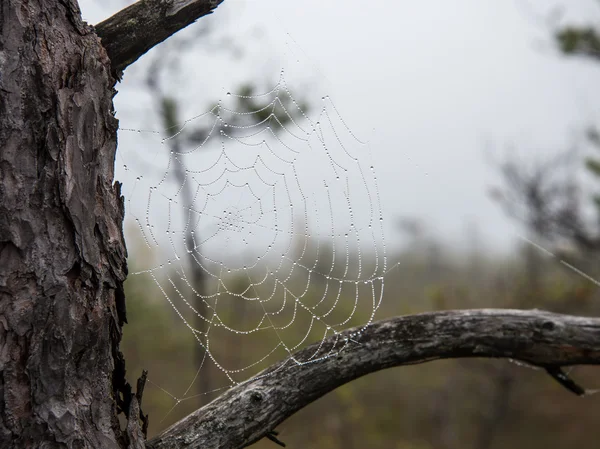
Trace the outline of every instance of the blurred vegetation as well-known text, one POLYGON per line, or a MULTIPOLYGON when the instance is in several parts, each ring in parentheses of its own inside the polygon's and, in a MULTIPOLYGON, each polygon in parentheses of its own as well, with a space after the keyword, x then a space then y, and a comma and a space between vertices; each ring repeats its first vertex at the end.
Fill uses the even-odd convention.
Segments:
MULTIPOLYGON (((418 366, 397 368, 367 376, 337 390, 309 406, 280 426, 280 438, 292 448, 478 448, 563 448, 588 447, 593 435, 600 436, 596 423, 600 417, 600 396, 579 398, 567 392, 543 372, 506 361, 459 360, 434 362, 418 366)), ((526 247, 518 248, 510 258, 482 252, 459 253, 445 248, 443 243, 423 240, 390 257, 401 264, 386 279, 384 300, 378 318, 436 310, 481 307, 527 307, 581 315, 600 315, 600 297, 596 286, 551 258, 541 259, 543 277, 537 290, 523 297, 528 285, 526 247), (435 251, 422 251, 424 244, 435 247, 435 251)), ((123 346, 131 382, 144 368, 150 370, 149 379, 166 390, 180 396, 196 374, 197 365, 194 355, 197 343, 154 285, 134 275, 126 283, 130 324, 126 326, 123 346)), ((176 402, 153 384, 149 384, 144 399, 144 409, 150 416, 150 434, 154 434, 192 411, 195 405, 193 400, 182 402, 164 419, 176 402)), ((257 361, 274 342, 265 340, 264 345, 229 346, 226 342, 214 351, 228 351, 228 356, 257 361)), ((586 388, 600 388, 596 371, 578 367, 571 374, 586 388)), ((256 448, 274 448, 272 441, 257 442, 256 448)), ((231 316, 231 324, 242 326, 240 317, 231 316)), ((149 257, 133 247, 131 253, 139 257, 149 257)), ((242 291, 245 286, 230 286, 231 291, 242 291)), ((600 272, 587 272, 592 276, 599 276, 600 272)), ((135 257, 129 262, 135 266, 135 257)))

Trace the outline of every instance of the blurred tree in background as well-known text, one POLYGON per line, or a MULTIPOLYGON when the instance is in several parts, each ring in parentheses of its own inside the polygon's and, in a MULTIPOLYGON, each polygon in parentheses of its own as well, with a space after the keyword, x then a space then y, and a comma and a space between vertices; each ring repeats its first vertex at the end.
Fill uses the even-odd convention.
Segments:
MULTIPOLYGON (((291 106, 291 96, 281 97, 279 107, 255 94, 256 87, 251 81, 237 88, 235 113, 222 109, 216 101, 212 101, 211 114, 220 119, 216 127, 209 124, 203 126, 197 125, 183 129, 179 101, 169 91, 173 83, 168 81, 168 73, 175 65, 161 64, 164 54, 157 54, 147 73, 145 85, 156 103, 157 114, 164 130, 163 135, 166 149, 174 155, 170 174, 178 187, 181 197, 181 205, 184 223, 193 221, 194 191, 192 183, 188 181, 187 169, 182 156, 191 148, 201 146, 213 135, 224 133, 234 138, 247 127, 266 122, 276 134, 282 131, 288 123, 301 118, 297 108, 291 106)), ((201 296, 207 293, 206 285, 210 281, 196 254, 201 252, 200 243, 204 237, 194 233, 193 226, 188 226, 186 233, 187 262, 189 286, 184 283, 177 288, 187 297, 195 298, 194 307, 197 313, 192 320, 203 345, 207 345, 208 320, 212 315, 209 305, 201 296)), ((193 388, 198 392, 196 406, 202 405, 205 393, 220 388, 212 379, 219 374, 206 366, 197 377, 193 388)), ((169 43, 174 47, 167 50, 181 56, 180 48, 189 45, 189 40, 197 40, 197 34, 185 40, 175 38, 169 43)), ((198 344, 196 348, 196 366, 203 366, 207 360, 208 355, 202 345, 198 344)), ((238 321, 245 315, 245 301, 234 301, 236 310, 232 312, 238 321)), ((241 349, 233 344, 222 351, 232 358, 236 358, 241 349)), ((308 105, 302 102, 298 105, 305 114, 308 110, 308 105)), ((209 28, 205 27, 200 30, 202 35, 210 33, 209 28)), ((239 291, 245 291, 246 286, 239 291)))

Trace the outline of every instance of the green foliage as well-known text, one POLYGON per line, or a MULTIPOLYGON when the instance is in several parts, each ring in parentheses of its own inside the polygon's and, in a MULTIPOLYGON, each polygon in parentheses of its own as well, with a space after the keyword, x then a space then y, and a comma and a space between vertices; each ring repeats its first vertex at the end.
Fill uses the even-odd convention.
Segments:
POLYGON ((586 161, 586 166, 590 172, 591 172, 596 176, 600 177, 600 160, 596 160, 589 157, 586 161))
MULTIPOLYGON (((236 93, 236 103, 233 109, 236 113, 220 108, 218 103, 213 103, 209 110, 215 115, 220 117, 222 121, 217 127, 217 132, 222 131, 229 135, 235 136, 236 134, 245 132, 243 128, 236 128, 262 124, 270 126, 274 133, 282 132, 287 124, 299 121, 308 113, 309 105, 304 101, 294 102, 289 94, 281 95, 271 104, 272 100, 255 95, 256 87, 252 84, 248 83, 241 86, 236 93), (234 126, 225 126, 225 124, 234 126)), ((169 138, 181 133, 184 144, 193 145, 198 145, 203 143, 209 135, 212 125, 193 126, 188 129, 181 129, 181 123, 179 119, 179 106, 176 98, 163 94, 160 98, 160 116, 165 132, 165 137, 169 138)))
POLYGON ((560 50, 566 54, 580 54, 590 56, 597 58, 600 56, 600 38, 595 29, 588 27, 579 28, 575 27, 566 27, 557 32, 555 36, 560 50))
POLYGON ((179 123, 178 114, 178 106, 176 101, 173 97, 164 96, 161 100, 161 116, 163 125, 166 129, 165 133, 167 138, 173 137, 177 132, 177 127, 179 123))
MULTIPOLYGON (((596 61, 600 61, 600 36, 594 27, 580 27, 568 26, 561 29, 555 33, 555 37, 558 47, 564 54, 571 55, 580 55, 596 61)), ((592 158, 587 158, 585 162, 586 167, 590 173, 599 178, 600 178, 600 159, 592 158)), ((589 129, 587 135, 589 142, 593 144, 597 149, 600 149, 600 132, 594 127, 589 129)), ((600 195, 595 195, 592 199, 597 209, 600 217, 600 195)))
MULTIPOLYGON (((270 126, 275 126, 275 132, 282 131, 284 127, 294 120, 298 120, 302 118, 302 113, 306 114, 309 109, 309 104, 301 100, 296 106, 289 95, 282 95, 278 97, 280 99, 271 107, 267 107, 269 103, 265 103, 259 100, 260 97, 255 97, 256 86, 249 84, 245 84, 241 86, 236 94, 236 99, 237 103, 236 108, 237 111, 243 113, 253 112, 252 116, 255 123, 263 122, 268 120, 270 126)), ((242 116, 238 115, 233 115, 230 119, 234 125, 242 124, 242 116)))

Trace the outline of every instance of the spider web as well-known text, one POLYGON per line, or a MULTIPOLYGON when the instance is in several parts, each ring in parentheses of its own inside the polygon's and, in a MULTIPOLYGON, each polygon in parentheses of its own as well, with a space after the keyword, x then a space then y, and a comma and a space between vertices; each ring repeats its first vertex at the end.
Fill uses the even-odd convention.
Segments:
POLYGON ((185 326, 200 349, 197 373, 180 396, 162 389, 177 402, 188 398, 193 387, 205 370, 212 370, 219 375, 218 391, 258 375, 261 370, 280 360, 299 365, 315 362, 349 349, 360 337, 341 338, 340 331, 359 325, 358 335, 372 321, 382 301, 387 261, 379 189, 368 146, 353 134, 328 96, 321 97, 319 110, 311 114, 291 95, 282 72, 277 84, 266 93, 228 93, 219 103, 207 111, 161 131, 121 129, 145 134, 151 138, 143 152, 126 148, 120 156, 126 171, 142 165, 146 174, 137 176, 125 193, 128 218, 135 221, 146 246, 161 258, 136 261, 139 270, 130 274, 153 281, 181 325, 185 326), (317 350, 301 360, 293 353, 317 341, 317 350), (249 111, 248 105, 259 103, 263 106, 249 111), (340 335, 327 345, 324 339, 340 335))

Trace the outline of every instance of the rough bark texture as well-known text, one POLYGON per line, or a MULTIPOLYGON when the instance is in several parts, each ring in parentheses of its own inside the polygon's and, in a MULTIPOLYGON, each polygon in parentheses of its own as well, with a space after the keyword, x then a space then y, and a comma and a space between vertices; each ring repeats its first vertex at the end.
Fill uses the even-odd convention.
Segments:
MULTIPOLYGON (((185 418, 148 443, 146 447, 155 449, 204 448, 235 449, 243 448, 264 437, 285 419, 328 392, 352 380, 369 373, 390 367, 448 358, 481 357, 510 358, 547 368, 581 364, 600 364, 600 319, 573 317, 538 311, 498 310, 461 311, 440 312, 393 318, 375 323, 367 328, 350 348, 333 357, 311 364, 300 366, 284 361, 269 368, 258 377, 232 388, 209 404, 185 418)), ((296 353, 298 360, 306 359, 315 352, 318 344, 296 353)), ((342 334, 348 336, 357 330, 349 330, 342 334)), ((322 346, 326 352, 331 346, 326 344, 322 346)))
POLYGON ((198 18, 210 14, 224 0, 147 0, 137 2, 97 25, 96 30, 112 62, 113 74, 120 79, 123 70, 152 48, 180 30, 195 22, 198 18))
POLYGON ((114 80, 110 73, 110 62, 95 33, 82 21, 76 0, 2 0, 0 8, 0 410, 0 448, 113 448, 127 446, 126 434, 120 431, 117 416, 117 399, 125 390, 123 361, 118 349, 125 313, 123 287, 126 271, 126 252, 122 235, 123 207, 119 183, 113 183, 117 122, 113 115, 114 80))

